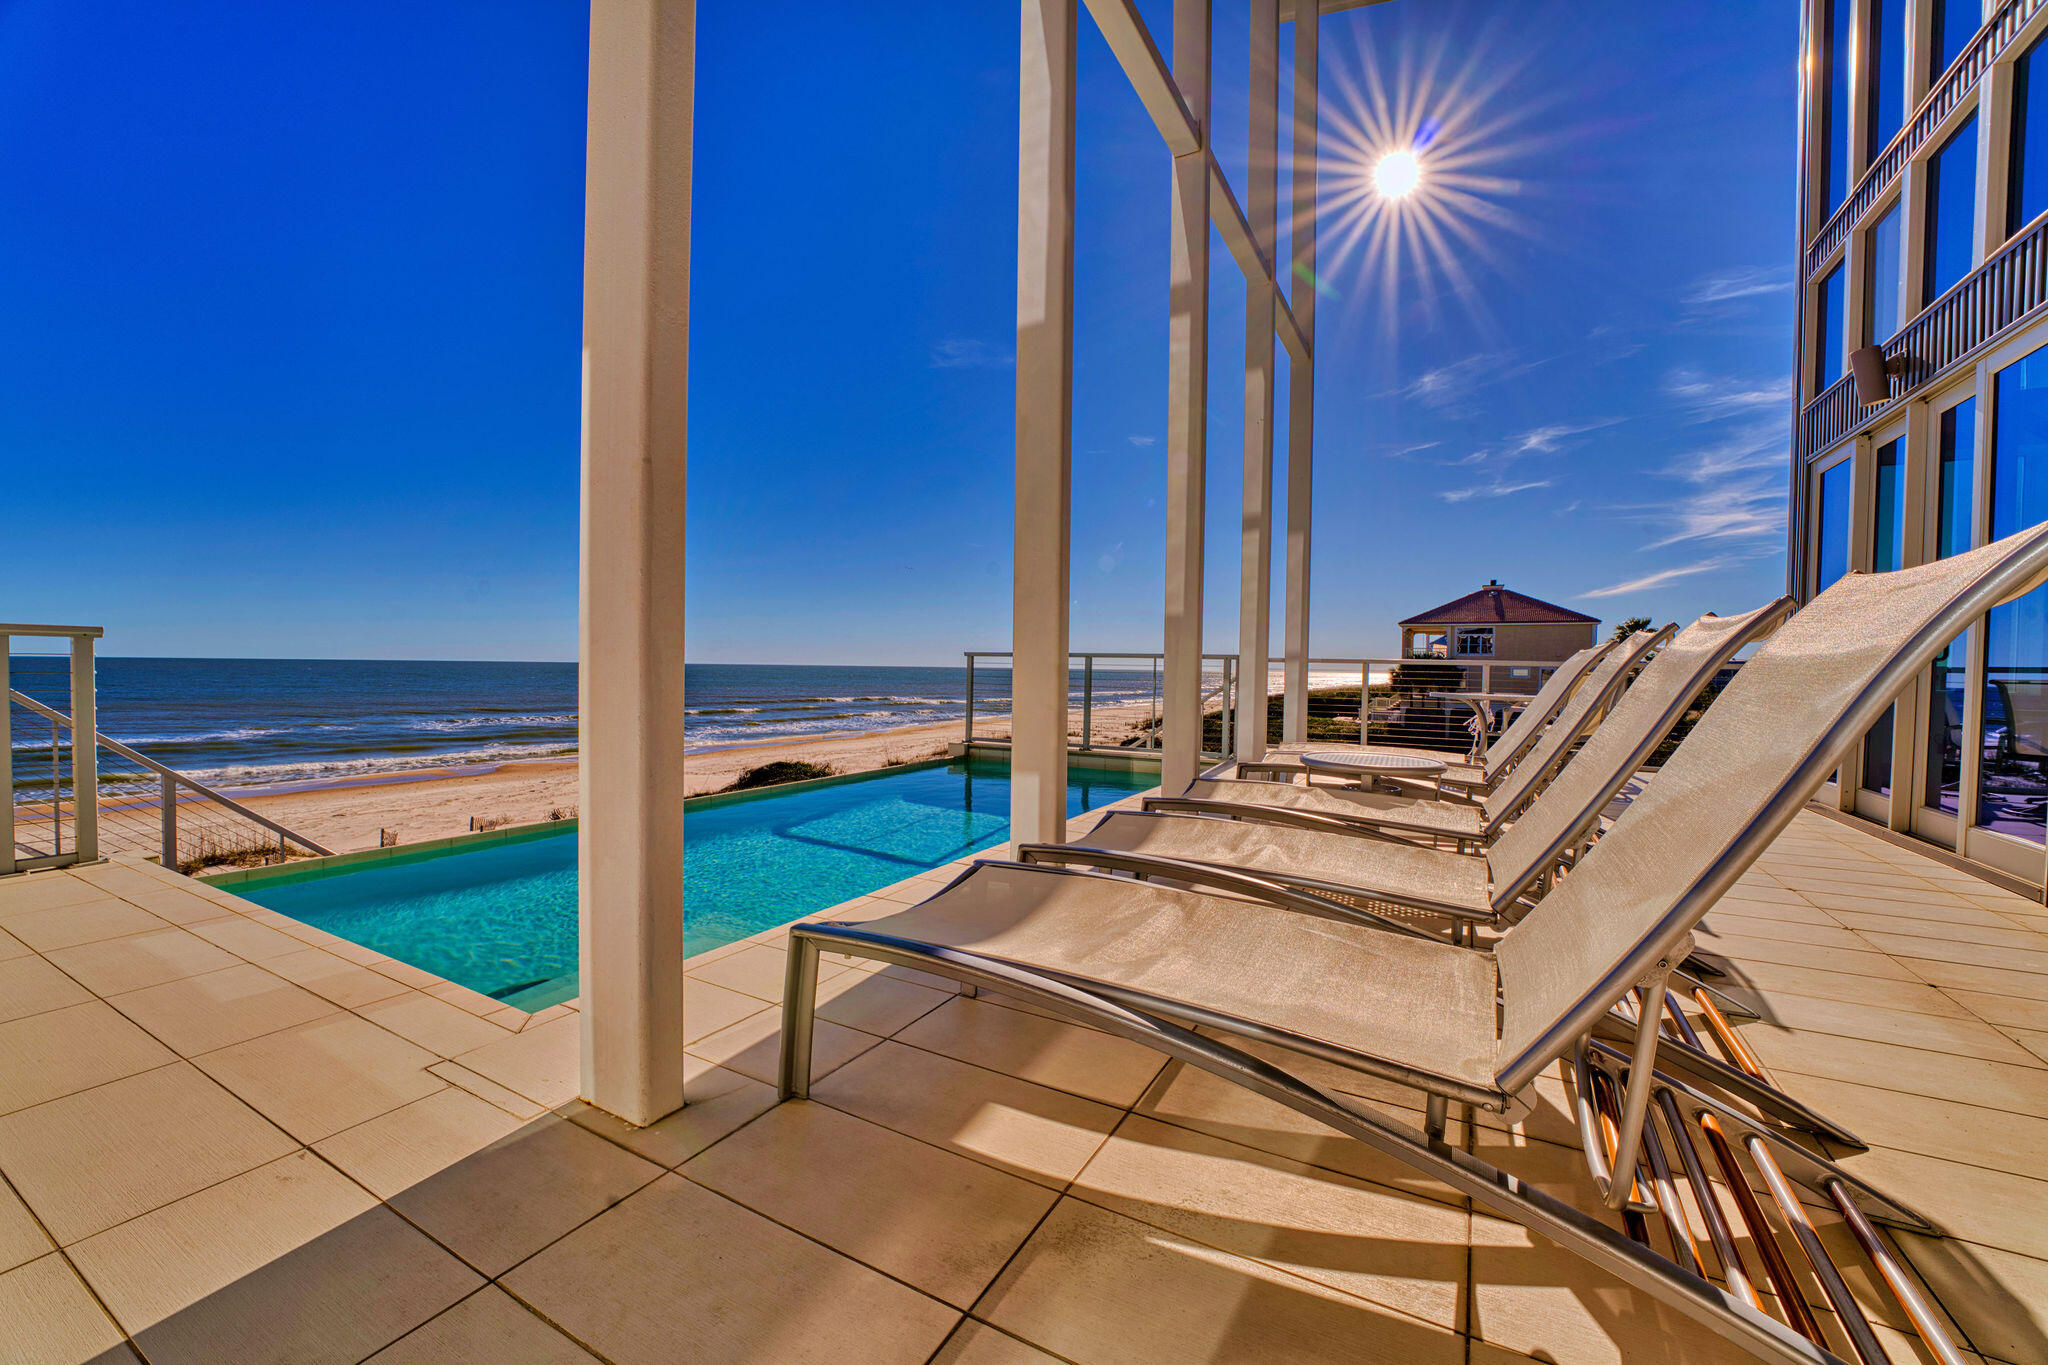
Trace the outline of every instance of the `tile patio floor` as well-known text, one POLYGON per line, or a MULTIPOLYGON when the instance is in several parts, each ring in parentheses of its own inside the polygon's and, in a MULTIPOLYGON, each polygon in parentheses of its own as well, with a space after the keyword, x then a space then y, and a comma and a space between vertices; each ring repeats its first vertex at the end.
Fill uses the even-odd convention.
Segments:
MULTIPOLYGON (((309 1362, 831 1361, 1021 1365, 1033 1361, 1705 1362, 1735 1354, 1579 1261, 1279 1109, 1130 1044, 899 970, 833 965, 823 986, 816 1098, 777 1107, 771 1089, 783 955, 774 932, 693 959, 687 996, 690 1107, 652 1129, 632 1131, 576 1102, 577 1018, 569 1006, 530 1016, 149 864, 115 863, 0 882, 0 1361, 309 1362)), ((1967 1345, 1989 1360, 2048 1361, 2048 918, 2042 907, 1821 816, 1806 813, 1713 915, 1701 944, 1726 959, 1767 1017, 1744 1032, 1786 1086, 1876 1144, 1848 1163, 1946 1224, 1949 1240, 1900 1239, 1967 1345)), ((1592 1207, 1554 1080, 1533 1113, 1454 1129, 1484 1156, 1592 1207)), ((1922 1359, 1891 1300, 1855 1269, 1855 1287, 1900 1360, 1922 1359)), ((942 882, 942 871, 849 903, 841 917, 876 916, 942 882)), ((1405 1097, 1313 1067, 1327 1081, 1392 1106, 1405 1097)))

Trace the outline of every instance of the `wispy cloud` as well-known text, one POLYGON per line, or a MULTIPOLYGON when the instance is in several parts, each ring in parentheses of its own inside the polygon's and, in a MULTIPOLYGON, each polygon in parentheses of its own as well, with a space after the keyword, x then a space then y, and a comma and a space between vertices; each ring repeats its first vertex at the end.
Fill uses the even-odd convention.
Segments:
POLYGON ((1132 435, 1127 438, 1131 446, 1142 448, 1150 447, 1156 444, 1156 437, 1151 435, 1132 435))
POLYGON ((1457 503, 1480 497, 1493 498, 1552 486, 1555 481, 1551 479, 1512 481, 1497 478, 1489 483, 1440 491, 1438 496, 1447 502, 1457 503))
POLYGON ((1412 444, 1385 452, 1385 457, 1392 459, 1408 459, 1429 450, 1438 449, 1442 441, 1432 440, 1412 444))
POLYGON ((1650 590, 1680 579, 1725 568, 1730 561, 1724 557, 1714 557, 1689 564, 1663 570, 1579 594, 1580 599, 1601 599, 1650 590))
POLYGON ((1653 517, 1671 527, 1670 533, 1642 547, 1648 551, 1696 540, 1738 540, 1779 537, 1784 533, 1785 491, 1783 483, 1763 476, 1698 489, 1695 493, 1658 509, 1653 517))
POLYGON ((1015 361, 1007 351, 1000 350, 984 341, 968 338, 948 338, 935 343, 930 354, 930 367, 940 369, 986 369, 1009 368, 1015 361))
POLYGON ((1790 412, 1790 381, 1759 381, 1709 375, 1694 369, 1679 369, 1666 376, 1664 392, 1689 410, 1696 422, 1751 413, 1764 408, 1779 406, 1790 412))
POLYGON ((1512 457, 1528 454, 1554 454, 1568 438, 1617 424, 1621 418, 1605 418, 1580 424, 1555 424, 1534 428, 1515 437, 1507 444, 1506 451, 1512 457))
POLYGON ((1697 280, 1683 301, 1689 305, 1699 307, 1782 293, 1791 288, 1790 272, 1781 268, 1744 268, 1709 274, 1697 280))
POLYGON ((1520 358, 1513 351, 1490 351, 1478 353, 1426 370, 1413 380, 1384 396, 1397 396, 1418 401, 1445 417, 1460 418, 1476 415, 1477 409, 1468 402, 1477 391, 1523 375, 1548 362, 1549 357, 1530 360, 1520 358))

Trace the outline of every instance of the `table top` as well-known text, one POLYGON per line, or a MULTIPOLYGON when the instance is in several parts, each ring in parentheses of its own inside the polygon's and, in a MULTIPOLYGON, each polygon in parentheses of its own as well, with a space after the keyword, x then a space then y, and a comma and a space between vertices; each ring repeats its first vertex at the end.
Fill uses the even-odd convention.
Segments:
POLYGON ((1337 752, 1305 752, 1298 756, 1304 768, 1361 773, 1389 773, 1432 774, 1444 772, 1446 765, 1443 761, 1411 755, 1337 752))

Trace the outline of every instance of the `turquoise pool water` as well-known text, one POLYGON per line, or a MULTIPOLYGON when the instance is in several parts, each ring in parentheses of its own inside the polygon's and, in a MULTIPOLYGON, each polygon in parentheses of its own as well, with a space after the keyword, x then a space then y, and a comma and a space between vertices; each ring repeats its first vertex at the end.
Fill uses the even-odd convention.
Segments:
MULTIPOLYGON (((928 765, 787 792, 770 791, 689 809, 686 819, 686 953, 698 953, 822 909, 1006 840, 1010 785, 1006 764, 978 761, 928 765)), ((250 881, 227 889, 256 903, 528 1010, 542 1008, 577 994, 577 842, 574 830, 250 881)), ((1070 768, 1068 814, 1078 814, 1157 784, 1149 774, 1070 768)))

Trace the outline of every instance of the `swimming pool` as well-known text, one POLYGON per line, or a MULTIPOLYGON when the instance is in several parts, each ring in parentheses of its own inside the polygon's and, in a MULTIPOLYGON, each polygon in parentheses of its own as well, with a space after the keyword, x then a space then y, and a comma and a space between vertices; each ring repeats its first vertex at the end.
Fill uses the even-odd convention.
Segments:
MULTIPOLYGON (((836 904, 1007 839, 1010 783, 1006 763, 977 760, 914 766, 784 791, 774 789, 690 805, 686 818, 685 952, 699 953, 836 904)), ((571 829, 483 844, 255 878, 226 888, 251 901, 530 1011, 577 994, 577 839, 571 829)), ((1076 815, 1157 784, 1150 773, 1071 767, 1067 811, 1076 815)))

